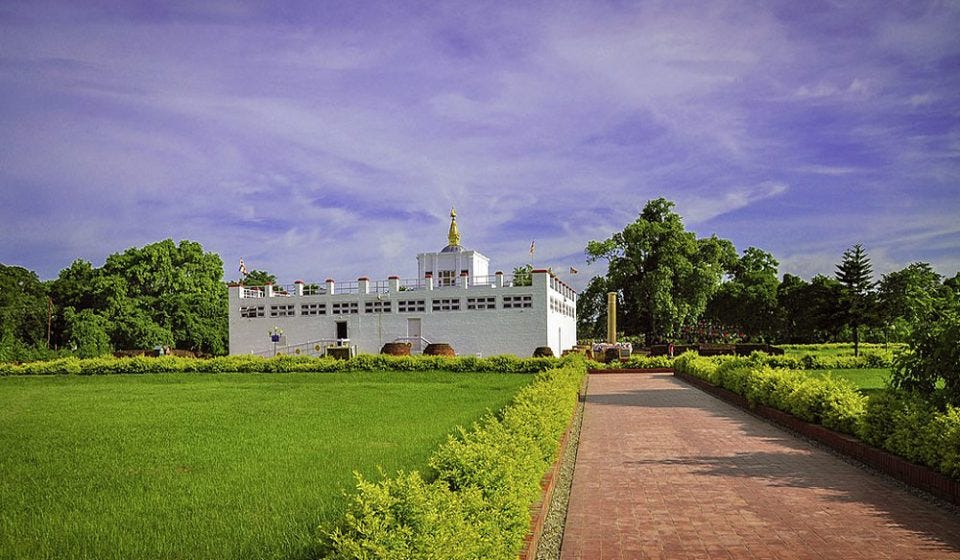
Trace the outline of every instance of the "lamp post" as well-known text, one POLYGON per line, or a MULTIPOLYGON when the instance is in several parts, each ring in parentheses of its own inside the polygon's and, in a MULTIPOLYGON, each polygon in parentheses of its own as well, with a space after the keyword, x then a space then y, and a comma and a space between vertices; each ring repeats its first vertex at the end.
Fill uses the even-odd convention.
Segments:
POLYGON ((274 356, 278 355, 277 354, 277 345, 280 341, 283 334, 283 330, 276 326, 270 331, 268 333, 273 344, 274 356))

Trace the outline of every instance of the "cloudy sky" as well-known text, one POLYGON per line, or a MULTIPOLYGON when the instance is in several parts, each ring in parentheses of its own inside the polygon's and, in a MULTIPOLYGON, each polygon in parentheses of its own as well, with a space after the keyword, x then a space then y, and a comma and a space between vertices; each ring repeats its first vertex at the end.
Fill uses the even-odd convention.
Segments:
POLYGON ((464 245, 488 254, 495 270, 525 264, 582 269, 570 282, 581 288, 597 269, 584 266, 583 246, 624 228, 650 198, 668 197, 693 231, 767 249, 779 259, 782 271, 804 276, 831 272, 846 247, 863 242, 879 273, 921 260, 952 276, 960 266, 960 3, 915 1, 535 2, 67 2, 0 2, 0 263, 26 267, 49 279, 79 257, 100 266, 110 253, 168 238, 194 240, 223 257, 227 278, 235 278, 238 258, 285 281, 416 276, 415 254, 444 247, 451 206, 456 206, 464 245))

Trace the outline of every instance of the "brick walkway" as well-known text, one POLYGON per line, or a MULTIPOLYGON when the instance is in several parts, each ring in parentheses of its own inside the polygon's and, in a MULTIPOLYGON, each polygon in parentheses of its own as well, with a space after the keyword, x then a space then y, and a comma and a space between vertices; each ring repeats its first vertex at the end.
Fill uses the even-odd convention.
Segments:
POLYGON ((874 476, 666 374, 591 375, 561 554, 562 559, 789 559, 960 558, 960 515, 942 510, 906 492, 881 477, 874 476))

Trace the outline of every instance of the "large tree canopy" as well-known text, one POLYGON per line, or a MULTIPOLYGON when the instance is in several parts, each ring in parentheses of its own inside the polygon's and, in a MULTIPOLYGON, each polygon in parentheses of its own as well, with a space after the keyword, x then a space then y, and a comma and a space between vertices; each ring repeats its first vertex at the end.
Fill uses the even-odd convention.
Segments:
POLYGON ((102 268, 96 269, 84 261, 77 260, 51 283, 51 293, 61 311, 58 318, 62 326, 63 344, 79 348, 103 349, 102 338, 98 333, 104 330, 114 348, 150 348, 160 344, 221 355, 227 351, 227 290, 222 281, 223 263, 218 255, 204 252, 199 243, 184 240, 177 244, 169 239, 160 242, 110 255, 102 268))
POLYGON ((605 258, 608 262, 607 289, 619 292, 623 313, 620 325, 627 334, 642 334, 650 341, 677 335, 682 327, 695 323, 703 313, 709 300, 716 290, 722 276, 737 260, 735 248, 731 242, 713 236, 698 239, 694 233, 686 231, 680 216, 673 211, 674 204, 665 198, 649 201, 636 220, 607 240, 589 242, 586 248, 589 263, 605 258))
POLYGON ((777 291, 780 283, 777 277, 778 262, 770 254, 755 247, 748 247, 733 266, 730 279, 722 284, 709 303, 706 315, 713 322, 730 327, 749 336, 772 337, 777 330, 780 317, 777 291))
POLYGON ((48 329, 48 301, 47 290, 34 272, 15 266, 7 266, 0 264, 0 360, 9 360, 20 359, 23 348, 45 346, 48 329))

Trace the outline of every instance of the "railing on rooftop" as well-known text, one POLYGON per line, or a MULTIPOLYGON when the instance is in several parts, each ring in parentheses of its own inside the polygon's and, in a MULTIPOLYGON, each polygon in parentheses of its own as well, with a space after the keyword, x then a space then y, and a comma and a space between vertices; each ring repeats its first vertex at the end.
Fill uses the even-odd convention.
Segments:
MULTIPOLYGON (((241 298, 264 298, 269 294, 274 297, 306 296, 359 294, 362 283, 366 282, 368 293, 375 294, 391 293, 393 284, 396 283, 396 291, 403 292, 427 289, 429 281, 423 278, 405 279, 394 279, 371 281, 367 280, 344 282, 335 282, 332 292, 329 284, 305 284, 298 282, 293 284, 249 287, 241 286, 241 298)), ((497 274, 467 277, 467 287, 487 287, 494 288, 501 287, 512 288, 532 286, 532 275, 497 274)), ((557 278, 551 277, 548 283, 549 288, 569 299, 576 301, 576 292, 557 278)), ((438 278, 433 278, 433 290, 444 290, 462 288, 464 280, 462 276, 454 279, 452 283, 443 286, 438 278)))

